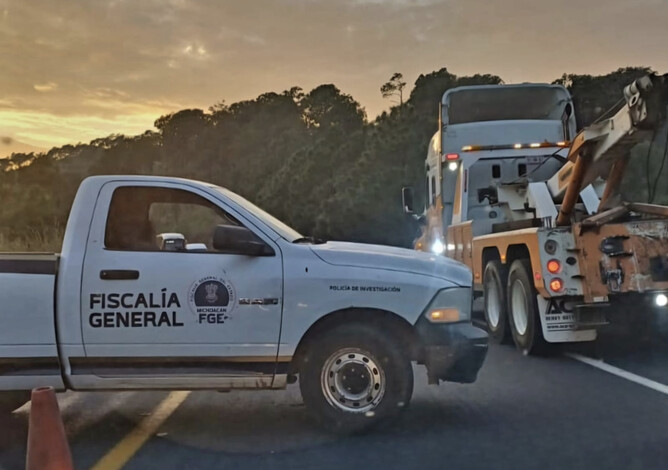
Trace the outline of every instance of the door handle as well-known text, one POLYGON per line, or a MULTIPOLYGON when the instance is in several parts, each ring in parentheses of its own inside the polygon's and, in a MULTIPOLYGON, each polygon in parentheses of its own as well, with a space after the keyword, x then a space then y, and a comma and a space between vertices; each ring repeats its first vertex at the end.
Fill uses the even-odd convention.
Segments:
POLYGON ((135 270, 101 270, 100 273, 100 279, 105 280, 135 280, 139 278, 139 271, 135 270))

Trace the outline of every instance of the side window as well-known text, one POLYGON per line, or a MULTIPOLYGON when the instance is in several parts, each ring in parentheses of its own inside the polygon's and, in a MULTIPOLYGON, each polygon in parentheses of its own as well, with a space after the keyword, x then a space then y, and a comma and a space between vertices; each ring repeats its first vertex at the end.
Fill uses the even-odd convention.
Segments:
POLYGON ((207 200, 189 191, 168 188, 128 186, 117 188, 112 196, 105 232, 105 247, 112 250, 133 251, 213 251, 212 242, 214 230, 219 225, 240 225, 235 219, 207 200))
POLYGON ((519 177, 526 176, 527 174, 527 165, 523 163, 519 163, 521 164, 518 164, 518 175, 519 177))

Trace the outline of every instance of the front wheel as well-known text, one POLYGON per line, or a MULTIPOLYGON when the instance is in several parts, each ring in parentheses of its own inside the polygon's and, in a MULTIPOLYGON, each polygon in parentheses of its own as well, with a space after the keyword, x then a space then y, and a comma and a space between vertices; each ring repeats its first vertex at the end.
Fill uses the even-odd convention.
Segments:
POLYGON ((299 383, 304 402, 316 421, 325 429, 344 434, 363 431, 382 421, 397 415, 407 406, 411 398, 413 386, 413 374, 410 359, 391 335, 363 324, 350 324, 337 327, 312 342, 301 366, 299 383))

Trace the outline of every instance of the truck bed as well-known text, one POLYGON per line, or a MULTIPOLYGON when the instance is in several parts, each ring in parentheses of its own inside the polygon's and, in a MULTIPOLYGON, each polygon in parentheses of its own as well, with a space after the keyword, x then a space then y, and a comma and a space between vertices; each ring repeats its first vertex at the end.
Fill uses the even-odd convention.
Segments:
POLYGON ((58 261, 58 255, 54 253, 6 253, 0 252, 0 274, 14 273, 17 274, 46 274, 55 275, 58 261))
POLYGON ((54 313, 54 294, 58 259, 58 255, 51 253, 0 253, 0 390, 21 388, 26 389, 45 383, 44 376, 52 376, 56 381, 55 386, 60 380, 60 375, 54 313))

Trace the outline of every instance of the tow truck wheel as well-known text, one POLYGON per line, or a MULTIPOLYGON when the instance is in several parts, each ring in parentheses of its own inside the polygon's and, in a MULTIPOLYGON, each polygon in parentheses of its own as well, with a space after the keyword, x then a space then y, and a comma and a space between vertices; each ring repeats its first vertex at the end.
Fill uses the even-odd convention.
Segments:
POLYGON ((517 348, 525 355, 541 355, 547 352, 548 346, 543 337, 536 297, 537 293, 530 276, 531 271, 531 262, 527 259, 518 259, 512 263, 508 275, 507 292, 508 315, 513 339, 517 348))
POLYGON ((411 398, 413 387, 413 373, 409 357, 389 334, 370 326, 358 324, 342 325, 312 341, 301 365, 299 382, 302 396, 306 405, 313 417, 324 429, 344 434, 356 433, 366 430, 382 421, 397 415, 407 406, 411 398))
POLYGON ((507 324, 508 322, 505 290, 506 292, 507 272, 506 267, 496 260, 487 262, 483 275, 484 303, 484 313, 485 319, 490 336, 496 343, 505 343, 509 342, 511 336, 507 324))
POLYGON ((8 391, 6 392, 0 392, 0 415, 9 415, 13 411, 21 406, 30 400, 30 392, 26 391, 8 391))

